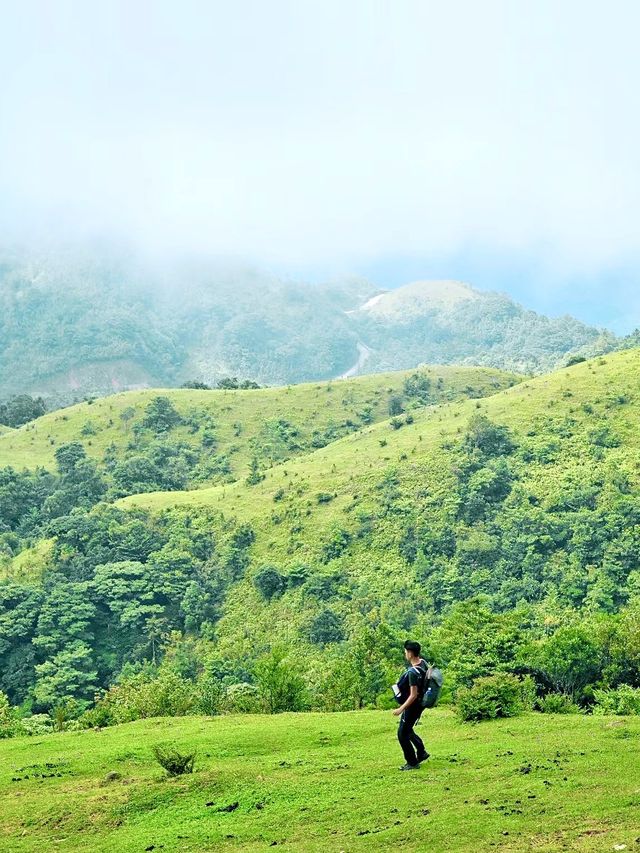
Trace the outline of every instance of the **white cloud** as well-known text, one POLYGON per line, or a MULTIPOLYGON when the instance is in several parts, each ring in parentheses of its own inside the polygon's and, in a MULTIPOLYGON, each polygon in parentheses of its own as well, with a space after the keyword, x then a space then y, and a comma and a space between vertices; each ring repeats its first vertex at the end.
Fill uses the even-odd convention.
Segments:
POLYGON ((1 225, 24 236, 44 227, 68 235, 108 231, 148 246, 204 249, 216 253, 239 253, 281 263, 336 263, 392 253, 458 252, 470 244, 495 252, 539 252, 553 268, 577 273, 620 264, 639 255, 640 127, 636 102, 640 61, 634 41, 640 19, 635 3, 535 2, 329 2, 43 3, 20 3, 5 11, 1 41, 0 163, 1 225))

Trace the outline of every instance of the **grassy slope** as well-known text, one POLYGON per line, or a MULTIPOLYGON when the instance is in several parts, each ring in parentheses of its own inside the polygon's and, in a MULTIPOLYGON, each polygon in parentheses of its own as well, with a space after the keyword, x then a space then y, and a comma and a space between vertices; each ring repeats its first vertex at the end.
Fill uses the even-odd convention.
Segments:
POLYGON ((575 436, 562 441, 560 465, 530 464, 530 478, 546 485, 556 484, 560 466, 567 474, 584 464, 581 456, 586 432, 606 420, 622 441, 621 447, 610 450, 607 457, 610 464, 625 463, 635 446, 640 422, 640 390, 640 349, 634 349, 587 362, 530 380, 497 393, 480 401, 467 399, 417 410, 413 424, 392 431, 388 421, 382 421, 307 455, 273 467, 260 485, 248 486, 242 482, 193 491, 152 493, 125 498, 120 503, 124 506, 138 506, 159 510, 181 505, 207 507, 232 512, 240 518, 253 519, 259 526, 273 511, 273 493, 280 488, 293 493, 303 482, 305 494, 312 495, 321 491, 338 493, 336 500, 327 505, 312 506, 313 523, 342 515, 347 501, 355 495, 364 494, 379 480, 380 472, 392 467, 410 478, 430 477, 424 466, 436 475, 430 485, 446 489, 446 452, 441 445, 457 438, 472 415, 479 413, 508 426, 523 440, 529 432, 552 434, 549 427, 564 421, 569 416, 575 420, 575 436), (590 413, 581 408, 585 403, 595 410, 590 413), (620 394, 625 396, 624 404, 615 403, 620 394))
POLYGON ((506 851, 611 850, 617 843, 632 848, 638 835, 639 777, 637 759, 640 719, 533 715, 474 726, 459 725, 447 709, 427 713, 420 729, 433 757, 415 773, 399 774, 400 753, 390 712, 285 715, 270 717, 183 718, 147 720, 103 730, 0 741, 0 849, 20 853, 48 847, 69 851, 189 851, 264 850, 272 846, 284 851, 362 851, 400 849, 411 851, 506 851), (176 740, 182 749, 197 748, 196 774, 168 781, 151 756, 152 744, 176 740), (103 779, 114 770, 121 778, 106 784, 103 779), (229 812, 221 810, 236 802, 238 807, 229 812))
MULTIPOLYGON (((388 472, 397 474, 401 494, 395 505, 413 511, 418 504, 428 513, 428 503, 439 504, 451 500, 453 479, 450 456, 442 444, 458 437, 472 415, 479 412, 513 429, 521 445, 535 447, 556 439, 559 448, 553 463, 532 462, 520 465, 518 487, 537 496, 544 508, 557 494, 571 490, 586 477, 594 481, 614 469, 627 475, 634 486, 638 485, 637 439, 640 429, 640 350, 629 350, 533 379, 480 401, 465 400, 420 411, 412 424, 393 431, 385 421, 338 441, 307 456, 273 467, 261 484, 249 487, 243 482, 190 492, 158 493, 128 497, 121 504, 161 510, 176 505, 192 510, 211 509, 251 522, 258 535, 253 550, 257 565, 262 560, 288 569, 302 563, 317 564, 322 544, 337 527, 357 534, 360 519, 377 510, 379 499, 378 485, 388 472), (621 446, 605 450, 602 460, 593 459, 589 431, 605 423, 621 439, 621 446), (323 492, 337 495, 329 504, 318 504, 316 494, 323 492), (565 428, 568 418, 573 420, 570 436, 559 437, 556 431, 565 428), (282 488, 286 496, 276 504, 273 496, 282 488)), ((298 590, 270 603, 262 602, 248 577, 230 592, 219 628, 221 642, 232 649, 248 632, 257 643, 277 631, 301 630, 306 616, 298 590), (246 612, 253 614, 247 627, 246 612)), ((392 517, 376 520, 373 540, 354 540, 343 557, 333 561, 329 568, 343 571, 360 583, 359 595, 376 594, 383 601, 406 575, 406 565, 397 548, 401 519, 392 517)))
MULTIPOLYGON (((391 395, 401 392, 404 379, 416 371, 405 371, 330 382, 243 391, 201 391, 182 389, 156 389, 128 392, 80 404, 47 414, 22 428, 0 436, 0 467, 10 465, 15 468, 54 467, 54 452, 60 444, 81 440, 90 455, 101 461, 107 447, 113 443, 120 450, 132 439, 131 429, 136 422, 142 420, 145 408, 152 399, 160 394, 168 396, 181 414, 186 416, 197 411, 200 420, 207 414, 214 420, 218 454, 229 453, 235 473, 245 473, 252 453, 252 443, 263 434, 265 423, 282 417, 298 427, 302 437, 309 437, 314 429, 323 429, 332 423, 340 423, 349 418, 358 421, 357 413, 367 404, 371 405, 374 422, 388 418, 388 402, 391 395), (119 416, 130 406, 137 413, 126 426, 119 416), (89 421, 97 434, 83 437, 82 430, 89 421), (240 435, 236 434, 235 424, 242 424, 240 435)), ((478 396, 488 394, 521 380, 519 376, 485 368, 434 367, 427 369, 434 393, 442 400, 455 399, 466 394, 469 387, 474 387, 478 396), (435 386, 440 377, 443 383, 440 390, 435 386)), ((200 444, 202 435, 190 433, 187 427, 181 427, 170 432, 171 439, 181 439, 192 444, 200 444)))

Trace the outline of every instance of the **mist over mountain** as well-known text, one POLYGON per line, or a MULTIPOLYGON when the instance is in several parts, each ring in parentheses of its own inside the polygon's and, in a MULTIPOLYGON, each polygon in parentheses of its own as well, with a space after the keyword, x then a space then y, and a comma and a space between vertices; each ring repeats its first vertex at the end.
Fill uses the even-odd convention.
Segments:
POLYGON ((419 281, 388 291, 365 279, 348 279, 318 285, 285 280, 256 269, 192 258, 155 264, 122 252, 70 252, 64 253, 4 253, 0 259, 0 395, 29 391, 60 402, 132 388, 175 386, 192 379, 214 384, 225 375, 249 378, 263 384, 283 384, 416 367, 420 363, 474 364, 521 372, 543 372, 563 363, 569 352, 589 355, 615 348, 621 343, 612 333, 590 327, 569 316, 550 318, 526 309, 503 294, 475 289, 468 284, 452 281, 419 281))

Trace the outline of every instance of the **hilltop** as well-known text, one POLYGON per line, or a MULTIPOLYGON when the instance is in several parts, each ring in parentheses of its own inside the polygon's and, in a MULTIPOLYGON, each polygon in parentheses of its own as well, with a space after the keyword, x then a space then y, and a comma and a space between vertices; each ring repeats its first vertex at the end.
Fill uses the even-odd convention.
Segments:
POLYGON ((259 270, 215 264, 197 259, 155 265, 124 253, 102 251, 32 255, 6 254, 0 256, 0 381, 3 394, 28 393, 45 396, 52 405, 130 389, 177 386, 190 379, 213 385, 222 377, 237 376, 269 385, 325 380, 342 376, 413 368, 422 363, 482 365, 514 372, 541 372, 562 365, 568 353, 596 354, 621 345, 617 338, 569 317, 549 318, 527 310, 503 294, 481 291, 459 282, 415 281, 393 291, 384 291, 375 283, 356 278, 315 285, 281 279, 259 270))
POLYGON ((262 467, 309 452, 373 423, 390 418, 395 408, 412 411, 463 397, 481 398, 521 381, 524 377, 488 368, 424 366, 414 371, 402 371, 330 382, 250 390, 153 389, 127 392, 75 405, 46 414, 16 430, 0 427, 0 467, 55 469, 55 451, 67 442, 81 442, 90 458, 105 466, 105 457, 119 462, 144 453, 149 445, 169 442, 173 448, 182 446, 193 455, 188 459, 189 481, 195 485, 218 480, 227 482, 246 475, 253 457, 262 467), (168 429, 163 421, 146 428, 144 424, 148 408, 159 397, 170 401, 181 421, 168 429))

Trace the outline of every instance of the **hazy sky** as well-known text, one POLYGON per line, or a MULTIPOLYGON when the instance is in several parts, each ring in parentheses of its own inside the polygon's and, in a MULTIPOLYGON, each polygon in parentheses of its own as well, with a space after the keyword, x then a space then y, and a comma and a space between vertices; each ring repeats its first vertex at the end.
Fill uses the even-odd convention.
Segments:
POLYGON ((417 277, 460 277, 480 286, 507 290, 529 305, 554 312, 565 310, 624 331, 640 324, 639 264, 640 260, 640 50, 640 6, 637 2, 573 0, 447 1, 314 0, 241 2, 79 0, 75 2, 0 0, 0 225, 8 239, 75 238, 104 234, 122 237, 150 250, 194 250, 250 258, 271 267, 316 276, 355 272, 371 275, 384 287, 417 277))

